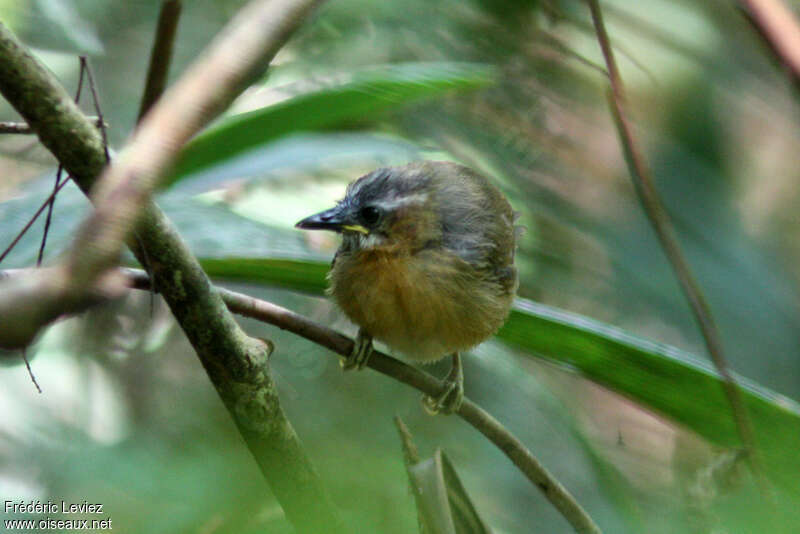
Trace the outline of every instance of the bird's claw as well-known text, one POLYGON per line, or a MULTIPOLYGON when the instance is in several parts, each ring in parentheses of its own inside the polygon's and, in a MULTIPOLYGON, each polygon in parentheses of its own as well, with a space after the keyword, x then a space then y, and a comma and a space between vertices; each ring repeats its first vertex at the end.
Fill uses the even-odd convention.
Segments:
POLYGON ((447 381, 442 393, 435 397, 427 395, 423 395, 422 400, 423 406, 429 415, 436 415, 441 414, 448 415, 457 412, 462 404, 464 395, 463 386, 463 382, 447 381))
POLYGON ((443 414, 448 415, 457 412, 461 406, 464 397, 463 372, 459 355, 455 354, 453 357, 453 365, 448 375, 444 381, 444 385, 441 392, 437 396, 423 395, 422 400, 423 406, 427 413, 431 415, 443 414))
POLYGON ((344 371, 355 369, 360 370, 365 367, 373 351, 372 342, 372 337, 361 330, 359 330, 353 349, 350 355, 345 357, 341 357, 339 361, 340 365, 344 371))

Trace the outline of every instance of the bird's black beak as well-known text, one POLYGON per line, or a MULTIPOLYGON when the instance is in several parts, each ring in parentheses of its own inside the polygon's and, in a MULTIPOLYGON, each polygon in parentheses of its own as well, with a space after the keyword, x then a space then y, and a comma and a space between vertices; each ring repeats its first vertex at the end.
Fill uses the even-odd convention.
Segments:
POLYGON ((334 207, 303 219, 295 224, 296 228, 311 230, 327 230, 340 232, 342 228, 347 222, 344 216, 344 211, 340 205, 334 207))

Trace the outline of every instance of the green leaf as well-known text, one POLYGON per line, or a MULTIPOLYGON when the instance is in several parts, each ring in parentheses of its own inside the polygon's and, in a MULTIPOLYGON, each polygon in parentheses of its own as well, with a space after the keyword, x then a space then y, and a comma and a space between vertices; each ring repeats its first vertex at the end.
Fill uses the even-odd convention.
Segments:
POLYGON ((313 131, 340 125, 346 122, 372 120, 377 114, 423 98, 437 96, 447 91, 472 89, 488 85, 492 80, 492 71, 488 66, 477 64, 447 62, 443 63, 415 63, 386 66, 354 73, 349 81, 293 97, 271 106, 227 117, 192 140, 184 149, 171 176, 163 182, 168 185, 199 171, 224 163, 257 147, 291 133, 313 131))
MULTIPOLYGON (((299 173, 311 173, 322 168, 349 168, 355 164, 376 167, 404 163, 410 160, 420 159, 420 147, 408 140, 376 132, 349 132, 336 131, 323 133, 303 133, 293 134, 261 146, 224 164, 214 166, 177 183, 169 190, 193 193, 225 188, 232 180, 236 180, 237 188, 271 180, 279 181, 287 176, 295 176, 299 173)), ((294 202, 308 209, 308 197, 292 191, 291 196, 294 202)), ((270 188, 268 193, 272 202, 285 201, 275 188, 270 188)), ((288 188, 282 188, 282 192, 289 196, 288 188)), ((252 191, 246 197, 254 196, 252 191)), ((266 199, 266 191, 262 198, 266 199)))
MULTIPOLYGON (((676 348, 634 337, 617 328, 574 314, 518 298, 509 319, 497 335, 501 340, 536 357, 548 359, 574 368, 589 379, 621 394, 648 408, 685 426, 717 445, 725 447, 741 447, 729 404, 726 399, 720 377, 706 364, 676 348)), ((796 453, 800 448, 800 405, 788 398, 761 387, 744 378, 737 377, 748 413, 753 422, 756 445, 764 459, 768 476, 783 488, 798 494, 796 481, 800 471, 800 459, 796 453)))
POLYGON ((104 48, 101 40, 93 25, 81 16, 76 7, 75 2, 67 0, 38 0, 37 4, 44 16, 63 33, 64 38, 78 51, 84 53, 99 54, 103 53, 104 48))
POLYGON ((460 480, 452 464, 441 449, 437 449, 433 457, 408 466, 407 470, 422 523, 426 534, 451 534, 461 533, 484 534, 490 531, 478 512, 460 480))
POLYGON ((399 416, 395 416, 395 421, 402 444, 404 460, 411 490, 417 507, 417 514, 421 534, 487 534, 491 531, 479 514, 453 466, 441 448, 437 448, 433 457, 426 459, 420 459, 417 447, 408 428, 399 416))
POLYGON ((200 262, 204 269, 210 276, 231 281, 250 282, 262 282, 282 287, 314 294, 322 294, 326 287, 325 276, 329 268, 328 264, 316 262, 287 259, 224 258, 199 258, 200 262))
MULTIPOLYGON (((509 318, 496 336, 503 342, 532 356, 556 362, 578 372, 588 379, 630 398, 634 402, 692 430, 714 444, 724 447, 741 447, 719 376, 707 364, 676 348, 634 337, 619 329, 582 316, 518 298, 509 318)), ((744 378, 737 378, 755 432, 756 443, 764 462, 768 477, 783 489, 799 497, 797 480, 800 472, 800 406, 795 401, 761 387, 744 378)), ((326 286, 324 275, 328 267, 325 263, 296 260, 248 259, 227 258, 205 263, 211 276, 266 284, 321 294, 326 286)))
MULTIPOLYGON (((0 17, 8 25, 29 45, 46 51, 63 53, 63 60, 67 60, 67 55, 81 54, 86 55, 101 55, 105 53, 104 44, 97 30, 97 20, 90 15, 103 10, 99 5, 93 9, 86 6, 86 2, 73 0, 29 0, 25 2, 16 2, 12 1, 0 2, 0 17)), ((77 72, 77 61, 70 57, 70 68, 77 72)), ((57 56, 48 54, 50 62, 57 56)))
POLYGON ((448 491, 443 474, 441 456, 441 450, 437 449, 435 456, 408 467, 408 472, 420 519, 423 526, 422 532, 433 534, 456 534, 456 530, 453 515, 449 507, 448 491))

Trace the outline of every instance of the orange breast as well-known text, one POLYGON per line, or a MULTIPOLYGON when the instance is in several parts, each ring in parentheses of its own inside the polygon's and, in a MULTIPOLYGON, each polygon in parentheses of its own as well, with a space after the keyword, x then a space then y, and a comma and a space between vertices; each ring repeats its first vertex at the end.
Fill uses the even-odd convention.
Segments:
POLYGON ((375 338, 384 342, 391 348, 414 360, 432 361, 454 352, 469 349, 489 337, 502 325, 509 311, 513 297, 495 282, 490 281, 458 257, 444 250, 425 250, 415 254, 395 254, 390 251, 368 250, 338 256, 330 275, 331 286, 330 292, 348 317, 375 338))

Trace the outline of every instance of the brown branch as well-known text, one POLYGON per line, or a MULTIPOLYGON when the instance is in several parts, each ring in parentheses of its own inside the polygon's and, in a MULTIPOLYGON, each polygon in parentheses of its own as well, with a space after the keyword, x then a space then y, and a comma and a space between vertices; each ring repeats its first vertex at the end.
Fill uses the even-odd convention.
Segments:
POLYGON ((739 436, 748 452, 752 467, 759 478, 763 475, 754 441, 753 429, 738 386, 729 369, 723 350, 720 335, 708 305, 679 246, 674 229, 659 196, 642 152, 634 135, 627 116, 625 90, 604 23, 598 0, 587 0, 597 36, 607 67, 610 83, 609 107, 616 125, 631 177, 640 202, 668 259, 696 320, 712 360, 721 378, 726 396, 730 405, 739 436))
MULTIPOLYGON (((600 529, 570 493, 533 455, 525 445, 484 409, 465 397, 457 415, 481 433, 499 448, 545 496, 579 533, 601 533, 600 529)), ((354 342, 348 337, 281 306, 240 293, 217 287, 218 291, 229 310, 234 313, 268 323, 293 333, 326 348, 339 355, 346 356, 352 353, 354 342)), ((444 383, 433 376, 380 352, 375 349, 366 365, 374 370, 391 377, 429 396, 440 394, 444 383)), ((142 270, 126 269, 132 287, 139 289, 150 289, 149 279, 142 270)))
MULTIPOLYGON (((29 135, 37 133, 30 127, 28 123, 24 122, 4 121, 0 121, 0 134, 12 134, 29 135)), ((108 126, 108 124, 103 122, 96 116, 86 116, 87 120, 95 123, 98 127, 102 125, 108 126)))
POLYGON ((764 38, 776 56, 790 73, 795 84, 800 84, 800 25, 794 13, 779 0, 740 0, 746 9, 747 17, 756 29, 764 38))
POLYGON ((143 95, 138 115, 137 122, 141 120, 147 112, 160 97, 165 89, 173 52, 174 41, 182 8, 182 0, 163 0, 156 29, 156 34, 151 52, 148 71, 143 95))

